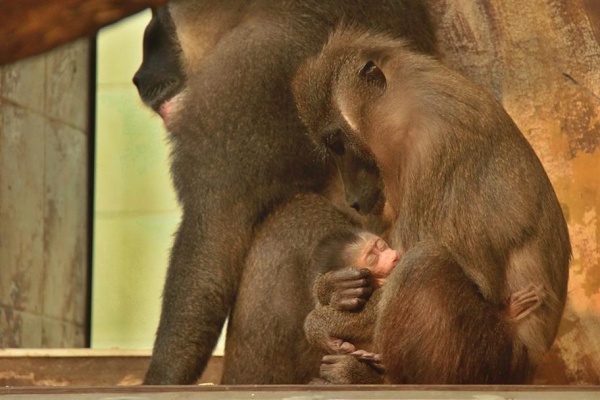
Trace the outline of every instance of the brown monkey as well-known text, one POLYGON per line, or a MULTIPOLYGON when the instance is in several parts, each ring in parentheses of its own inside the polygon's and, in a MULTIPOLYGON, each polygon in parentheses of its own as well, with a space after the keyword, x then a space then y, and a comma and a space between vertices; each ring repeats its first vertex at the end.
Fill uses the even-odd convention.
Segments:
POLYGON ((229 329, 227 333, 225 359, 247 358, 244 364, 224 363, 223 380, 231 384, 297 382, 306 383, 319 374, 320 349, 309 345, 302 329, 305 317, 316 305, 309 292, 318 273, 311 261, 311 255, 322 238, 339 231, 358 230, 361 226, 354 216, 338 210, 323 196, 312 194, 299 194, 290 200, 274 208, 257 230, 252 247, 249 252, 240 284, 237 301, 232 311, 229 326, 233 323, 246 329, 229 329), (270 346, 259 343, 260 338, 272 341, 270 346), (286 357, 293 362, 294 369, 285 361, 286 357), (278 363, 270 363, 267 369, 264 364, 276 359, 278 363), (290 333, 290 326, 298 328, 290 333), (272 314, 267 314, 264 310, 270 310, 272 314))
MULTIPOLYGON (((298 1, 258 0, 219 1, 213 0, 175 0, 155 11, 144 37, 144 61, 133 79, 144 102, 161 115, 170 134, 172 150, 172 175, 183 213, 173 246, 164 291, 161 316, 149 369, 145 379, 147 384, 178 384, 194 382, 206 365, 226 317, 230 316, 223 383, 304 383, 314 374, 306 372, 319 358, 301 333, 303 320, 311 308, 312 272, 304 269, 291 250, 300 233, 279 223, 278 232, 265 232, 263 225, 274 211, 282 208, 300 193, 317 193, 330 196, 332 180, 337 179, 336 165, 318 155, 297 115, 290 84, 294 73, 302 61, 318 52, 335 25, 344 20, 375 31, 409 38, 416 49, 433 53, 434 37, 425 8, 419 0, 298 1), (282 245, 269 246, 255 238, 259 231, 282 245), (257 281, 247 270, 258 272, 265 278, 257 281), (276 290, 285 281, 288 292, 276 290), (265 258, 273 260, 262 265, 257 261, 265 258), (277 326, 263 333, 262 326, 277 326)), ((344 291, 337 291, 336 299, 344 300, 344 291)), ((311 236, 311 226, 301 233, 311 236)))
POLYGON ((373 293, 362 309, 354 312, 340 311, 331 305, 331 295, 321 282, 323 275, 317 277, 313 291, 318 305, 307 317, 304 324, 304 331, 309 342, 328 354, 349 354, 359 360, 351 360, 340 369, 340 363, 336 363, 331 371, 327 356, 322 361, 320 371, 320 379, 314 379, 312 383, 382 383, 382 377, 379 356, 372 352, 373 330, 376 322, 377 310, 381 287, 392 270, 399 261, 399 254, 388 246, 382 238, 369 232, 355 229, 336 230, 322 239, 315 248, 312 258, 314 269, 322 274, 333 268, 338 270, 350 265, 354 269, 363 272, 370 283, 373 293))
MULTIPOLYGON (((294 86, 299 112, 316 144, 335 161, 341 173, 348 202, 362 214, 383 213, 391 223, 390 244, 405 254, 392 272, 382 294, 374 341, 386 368, 386 382, 399 383, 481 384, 528 382, 536 366, 554 340, 565 302, 571 249, 565 220, 548 177, 531 147, 499 103, 491 95, 436 60, 409 50, 402 40, 340 28, 330 39, 318 57, 305 64, 298 72, 294 86), (544 301, 516 325, 511 322, 502 305, 507 297, 532 283, 544 289, 544 301)), ((351 308, 352 300, 348 297, 345 308, 351 308)))
POLYGON ((305 320, 304 329, 309 342, 329 354, 347 354, 359 349, 371 350, 373 330, 376 319, 375 309, 379 293, 378 289, 384 284, 386 279, 399 260, 398 252, 390 248, 382 238, 369 232, 355 229, 336 230, 322 239, 315 248, 312 258, 315 272, 325 273, 332 269, 341 269, 348 266, 358 269, 367 269, 369 280, 373 293, 363 309, 356 312, 340 311, 331 306, 331 294, 324 291, 318 277, 314 289, 314 293, 317 303, 317 308, 310 313, 305 320))
MULTIPOLYGON (((319 241, 312 256, 315 271, 326 273, 333 268, 339 270, 351 265, 353 269, 367 269, 369 281, 373 291, 371 296, 362 309, 351 312, 338 310, 329 305, 331 294, 323 288, 323 274, 317 277, 314 289, 317 306, 305 319, 304 329, 309 342, 328 354, 340 355, 348 354, 367 364, 340 357, 325 357, 321 365, 320 378, 314 383, 371 383, 381 383, 383 368, 381 358, 372 345, 374 329, 377 317, 381 288, 389 274, 399 261, 400 257, 398 252, 390 248, 382 238, 367 231, 346 228, 342 230, 336 230, 319 241)), ((504 312, 509 322, 514 324, 528 315, 541 305, 543 290, 538 286, 532 284, 514 293, 508 298, 504 312)))

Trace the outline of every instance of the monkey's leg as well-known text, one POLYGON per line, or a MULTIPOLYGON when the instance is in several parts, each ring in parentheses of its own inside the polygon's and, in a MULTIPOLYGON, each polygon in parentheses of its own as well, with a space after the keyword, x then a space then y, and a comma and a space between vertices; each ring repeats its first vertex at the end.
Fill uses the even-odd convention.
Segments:
POLYGON ((339 333, 345 335, 342 337, 349 337, 357 328, 352 322, 353 313, 336 311, 330 306, 324 306, 312 311, 306 318, 304 325, 304 330, 309 343, 319 348, 328 354, 347 354, 356 350, 354 345, 338 336, 334 333, 339 333))
POLYGON ((541 291, 541 287, 531 284, 527 288, 513 293, 510 297, 507 312, 508 317, 514 321, 517 321, 527 316, 541 305, 541 299, 540 295, 541 291))
POLYGON ((247 259, 234 309, 230 318, 225 353, 225 359, 222 383, 231 384, 293 384, 306 383, 318 374, 319 362, 322 356, 321 349, 309 344, 303 329, 306 316, 314 309, 315 305, 311 292, 317 272, 312 270, 310 256, 312 250, 323 236, 333 231, 355 226, 327 200, 321 196, 313 194, 305 194, 296 196, 272 212, 256 231, 247 259))
POLYGON ((194 383, 210 358, 225 319, 233 302, 240 274, 238 267, 245 252, 245 245, 249 240, 251 230, 248 222, 244 230, 244 221, 237 216, 233 217, 222 211, 209 210, 202 216, 188 214, 185 210, 171 253, 171 259, 166 279, 160 320, 150 365, 144 381, 145 384, 185 384, 194 383), (218 214, 218 221, 214 220, 218 214))
POLYGON ((461 267, 444 247, 434 242, 428 241, 419 243, 407 252, 382 289, 381 312, 375 334, 376 348, 380 351, 386 370, 386 381, 393 383, 426 384, 487 384, 518 383, 518 378, 512 377, 513 345, 510 329, 507 323, 497 310, 497 306, 487 303, 474 283, 466 276, 461 267))

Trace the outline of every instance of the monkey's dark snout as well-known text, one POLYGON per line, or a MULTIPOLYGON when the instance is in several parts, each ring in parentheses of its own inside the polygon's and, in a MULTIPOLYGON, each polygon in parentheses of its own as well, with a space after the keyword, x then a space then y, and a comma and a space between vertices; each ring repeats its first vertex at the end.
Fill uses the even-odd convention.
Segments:
POLYGON ((139 75, 139 70, 133 77, 132 79, 133 83, 136 87, 138 90, 139 93, 140 91, 141 79, 139 75))

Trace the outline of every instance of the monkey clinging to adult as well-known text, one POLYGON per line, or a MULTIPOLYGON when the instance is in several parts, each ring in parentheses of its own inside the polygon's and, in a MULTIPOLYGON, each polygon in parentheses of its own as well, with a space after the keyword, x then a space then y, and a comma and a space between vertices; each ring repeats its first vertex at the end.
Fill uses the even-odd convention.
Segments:
MULTIPOLYGON (((379 301, 384 290, 380 290, 393 269, 399 262, 401 254, 390 248, 382 238, 370 232, 354 227, 328 224, 332 232, 326 235, 318 242, 311 257, 314 270, 319 273, 315 281, 314 290, 317 306, 305 319, 304 329, 309 342, 331 356, 324 356, 320 370, 320 378, 312 383, 354 383, 367 384, 382 383, 384 368, 381 362, 381 357, 372 343, 378 312, 379 301), (351 311, 338 310, 331 304, 332 291, 326 273, 333 271, 349 272, 353 269, 366 270, 369 274, 363 274, 364 279, 370 282, 372 293, 362 309, 351 311)), ((544 293, 543 288, 537 285, 531 284, 525 288, 511 294, 498 311, 506 317, 506 321, 514 326, 542 304, 544 293)))
POLYGON ((386 370, 386 382, 455 384, 528 383, 536 366, 553 342, 564 307, 571 250, 566 223, 553 188, 537 156, 509 116, 490 94, 434 59, 409 50, 403 40, 343 27, 332 35, 320 54, 300 68, 293 85, 300 115, 317 146, 335 161, 341 173, 348 202, 361 214, 379 214, 391 222, 390 246, 404 253, 402 259, 390 275, 382 293, 374 341, 386 370), (532 284, 544 289, 543 302, 515 325, 502 310, 506 298, 532 284))
POLYGON ((340 269, 350 266, 354 268, 369 270, 368 274, 373 293, 363 309, 357 312, 347 312, 337 310, 330 305, 332 293, 320 280, 323 275, 318 276, 314 286, 314 293, 317 303, 317 308, 308 315, 305 321, 305 329, 309 342, 319 347, 329 354, 350 353, 358 349, 370 349, 376 317, 375 306, 378 291, 400 259, 398 252, 390 248, 384 240, 378 236, 364 230, 346 228, 336 230, 322 239, 317 245, 311 258, 315 271, 322 273, 327 272, 331 269, 340 269))
POLYGON ((320 366, 320 379, 313 380, 313 383, 326 383, 340 381, 351 383, 366 384, 381 383, 383 376, 378 362, 379 356, 374 353, 372 345, 374 327, 376 322, 378 302, 381 294, 380 288, 398 262, 400 256, 397 251, 391 249, 383 239, 373 233, 355 228, 346 227, 335 230, 321 239, 316 246, 311 258, 314 270, 320 274, 315 281, 314 290, 317 306, 306 318, 304 325, 304 331, 309 342, 327 354, 350 354, 356 360, 348 360, 347 365, 342 368, 337 364, 330 373, 327 358, 320 366), (342 270, 348 266, 369 271, 364 276, 368 279, 373 290, 372 294, 362 309, 353 312, 339 310, 332 306, 331 298, 333 294, 331 288, 327 285, 325 273, 331 270, 342 270))
MULTIPOLYGON (((290 85, 293 75, 302 61, 318 52, 335 25, 344 20, 375 31, 408 38, 417 50, 429 52, 434 50, 434 37, 425 8, 419 0, 380 0, 332 1, 310 0, 285 1, 275 0, 172 0, 167 6, 156 9, 144 35, 144 61, 133 79, 143 100, 164 119, 171 144, 171 172, 182 211, 182 218, 173 244, 163 295, 162 309, 151 361, 145 380, 146 384, 182 384, 195 382, 204 369, 226 318, 231 316, 226 347, 223 383, 302 383, 311 378, 307 371, 318 358, 310 358, 311 348, 302 333, 302 322, 312 307, 311 290, 315 274, 284 251, 295 244, 296 235, 305 234, 308 239, 318 236, 309 224, 302 233, 279 222, 280 231, 269 232, 273 239, 290 245, 267 246, 264 241, 260 249, 276 248, 285 253, 272 253, 270 263, 251 265, 265 277, 262 282, 242 278, 248 266, 248 254, 256 249, 255 237, 274 211, 293 204, 301 214, 307 198, 291 201, 301 194, 320 194, 334 199, 337 174, 333 162, 319 156, 298 117, 290 85), (265 290, 280 287, 283 281, 292 292, 265 290), (275 326, 276 330, 260 331, 265 326, 275 326), (249 311, 240 318, 240 308, 249 311)), ((334 206, 320 206, 324 214, 334 206)))

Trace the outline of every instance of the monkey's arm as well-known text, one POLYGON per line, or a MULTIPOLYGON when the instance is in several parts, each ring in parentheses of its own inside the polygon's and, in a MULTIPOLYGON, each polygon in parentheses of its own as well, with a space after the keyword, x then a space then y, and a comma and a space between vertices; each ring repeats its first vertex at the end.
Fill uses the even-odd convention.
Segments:
POLYGON ((367 269, 360 269, 353 267, 348 267, 342 269, 331 271, 320 275, 316 278, 313 290, 314 295, 320 305, 331 305, 334 309, 342 311, 353 311, 363 307, 371 295, 373 291, 370 278, 370 271, 367 269))
POLYGON ((357 346, 361 346, 366 343, 371 343, 373 336, 377 313, 377 305, 380 295, 380 291, 375 291, 370 299, 362 310, 352 312, 335 310, 332 306, 323 306, 312 311, 307 317, 305 321, 304 328, 306 336, 309 342, 330 354, 346 354, 357 350, 357 346))

